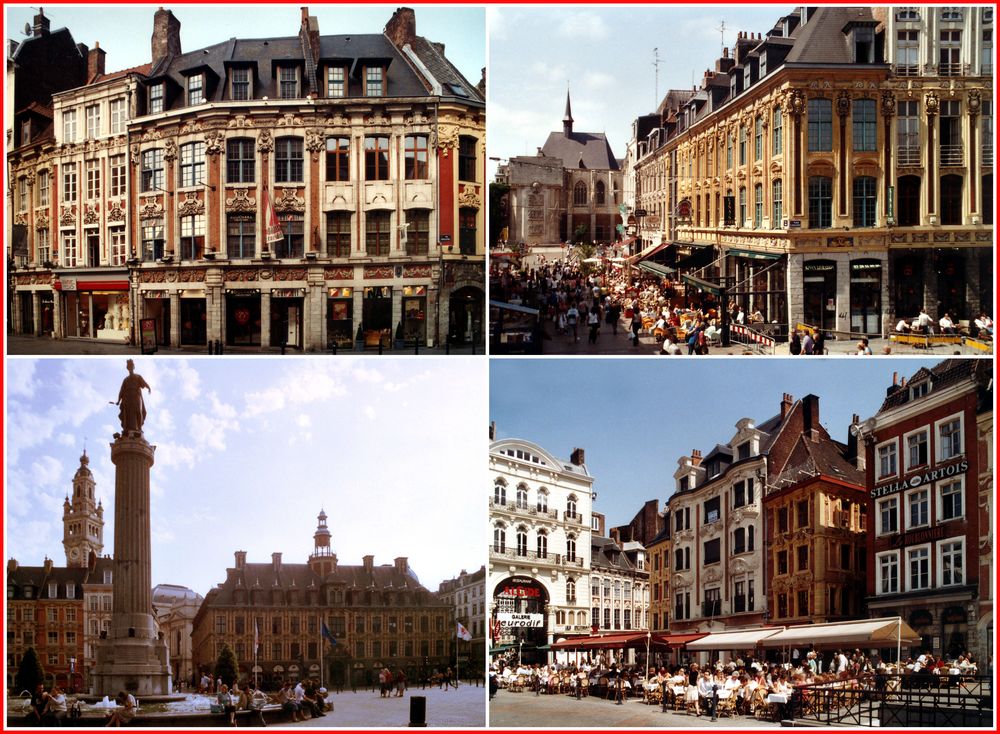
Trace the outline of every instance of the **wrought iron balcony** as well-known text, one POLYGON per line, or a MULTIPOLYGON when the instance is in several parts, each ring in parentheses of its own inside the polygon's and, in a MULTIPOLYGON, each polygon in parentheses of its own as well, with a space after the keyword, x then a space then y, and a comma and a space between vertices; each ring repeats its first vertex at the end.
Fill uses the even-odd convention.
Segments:
POLYGON ((534 562, 582 569, 584 565, 584 560, 581 556, 568 557, 563 554, 553 553, 547 553, 540 554, 536 551, 518 549, 514 547, 499 547, 493 543, 489 547, 490 559, 495 559, 525 562, 534 562))
POLYGON ((908 77, 913 76, 919 76, 919 64, 896 64, 893 68, 895 75, 908 77))
POLYGON ((919 166, 921 163, 921 151, 919 145, 899 145, 897 148, 897 166, 919 166))
POLYGON ((984 143, 982 150, 982 166, 992 166, 994 162, 994 150, 992 142, 984 143))
POLYGON ((967 74, 968 65, 960 62, 939 63, 938 70, 939 76, 962 76, 967 74))
POLYGON ((940 162, 941 166, 946 166, 951 167, 962 166, 964 162, 964 146, 960 143, 947 145, 942 144, 940 147, 940 162))

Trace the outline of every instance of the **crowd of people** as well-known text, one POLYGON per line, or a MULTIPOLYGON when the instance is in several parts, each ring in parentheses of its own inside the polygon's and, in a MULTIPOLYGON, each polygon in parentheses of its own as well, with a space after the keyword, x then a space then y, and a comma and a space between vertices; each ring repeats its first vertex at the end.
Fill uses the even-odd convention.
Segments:
POLYGON ((889 663, 856 649, 827 651, 793 649, 778 662, 756 659, 750 653, 703 666, 695 662, 644 669, 641 665, 619 665, 600 656, 595 660, 576 663, 524 664, 502 659, 494 662, 489 672, 491 699, 499 689, 532 691, 536 693, 566 693, 579 698, 594 693, 622 703, 631 698, 684 710, 690 715, 716 718, 720 705, 737 714, 783 717, 789 704, 794 704, 804 687, 829 685, 864 685, 885 690, 890 680, 907 680, 906 686, 931 686, 945 676, 952 685, 979 672, 975 659, 967 652, 949 659, 925 652, 898 664, 889 663))
MULTIPOLYGON (((961 333, 962 329, 954 320, 949 312, 945 312, 937 322, 936 327, 932 318, 923 307, 917 316, 911 320, 901 317, 896 324, 894 332, 900 334, 932 335, 936 334, 947 335, 957 335, 961 333)), ((994 328, 993 320, 982 310, 971 324, 968 330, 968 335, 987 341, 992 341, 994 328)))

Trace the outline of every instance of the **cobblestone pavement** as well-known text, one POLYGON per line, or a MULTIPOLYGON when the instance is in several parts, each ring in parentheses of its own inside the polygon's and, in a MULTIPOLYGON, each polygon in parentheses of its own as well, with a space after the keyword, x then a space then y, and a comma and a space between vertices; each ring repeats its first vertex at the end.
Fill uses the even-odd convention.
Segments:
POLYGON ((708 716, 701 717, 673 711, 662 712, 661 708, 633 699, 622 705, 596 697, 590 697, 579 700, 567 695, 535 695, 530 692, 512 693, 502 689, 490 702, 490 727, 542 727, 577 728, 614 727, 691 729, 696 728, 779 728, 778 724, 767 721, 759 721, 749 716, 727 717, 713 723, 708 716))
MULTIPOLYGON (((5 338, 7 355, 33 355, 37 356, 60 355, 72 356, 81 355, 139 355, 139 349, 133 346, 82 339, 66 339, 58 340, 45 337, 22 336, 7 334, 5 338)), ((176 349, 159 347, 157 355, 209 356, 206 347, 192 347, 176 349)), ((247 348, 224 347, 224 355, 281 355, 278 348, 262 353, 259 347, 247 348)), ((419 355, 443 356, 447 351, 443 348, 420 348, 419 355)), ((285 354, 290 355, 334 356, 331 352, 313 353, 290 349, 285 354)), ((472 348, 468 346, 450 348, 451 355, 468 355, 473 354, 472 348)), ((384 355, 404 355, 415 356, 412 347, 397 351, 385 350, 384 355)), ((361 354, 346 350, 340 350, 337 356, 361 354)), ((480 345, 475 348, 475 354, 483 355, 484 347, 480 345)), ((368 350, 362 354, 378 356, 377 350, 368 350)))
POLYGON ((437 688, 410 688, 402 698, 380 698, 377 691, 367 691, 332 693, 327 697, 334 705, 334 711, 326 713, 323 717, 310 719, 292 724, 281 724, 280 727, 313 728, 405 727, 409 724, 410 700, 413 696, 426 696, 426 722, 428 727, 485 727, 487 690, 482 686, 471 685, 462 682, 457 689, 451 688, 447 691, 437 688))

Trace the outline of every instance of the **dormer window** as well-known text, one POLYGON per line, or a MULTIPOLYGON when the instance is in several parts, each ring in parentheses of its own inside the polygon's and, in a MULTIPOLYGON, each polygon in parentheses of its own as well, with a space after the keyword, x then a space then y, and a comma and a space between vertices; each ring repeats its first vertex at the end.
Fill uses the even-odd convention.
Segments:
POLYGON ((759 58, 759 75, 762 79, 766 75, 767 71, 767 64, 766 53, 762 52, 759 58))
POLYGON ((160 82, 149 87, 149 114, 154 114, 163 112, 164 108, 164 83, 160 82))
POLYGON ((918 384, 911 385, 910 390, 910 399, 916 399, 927 395, 929 391, 929 382, 925 381, 918 384))
POLYGON ((920 17, 919 11, 915 9, 902 9, 897 11, 896 16, 896 20, 900 22, 919 21, 920 17))
POLYGON ((365 96, 378 97, 385 96, 385 69, 380 66, 374 66, 370 67, 365 67, 365 96))
POLYGON ((961 8, 944 8, 941 13, 941 20, 944 22, 961 22, 963 19, 963 14, 961 8))
POLYGON ((188 105, 193 106, 205 103, 204 90, 204 74, 197 74, 188 77, 187 84, 188 105))
POLYGON ((684 492, 682 491, 687 491, 690 487, 690 478, 685 476, 685 477, 680 478, 679 483, 679 491, 684 492))
POLYGON ((751 441, 747 441, 737 446, 737 460, 744 460, 750 458, 751 452, 751 441))
POLYGON ((278 70, 279 97, 282 99, 293 99, 298 98, 298 71, 297 67, 291 66, 281 66, 278 70))
POLYGON ((874 28, 870 27, 857 27, 852 29, 851 34, 851 46, 853 50, 855 63, 874 63, 874 28))
POLYGON ((251 89, 250 68, 233 68, 231 72, 231 99, 235 101, 246 101, 251 99, 251 89))
POLYGON ((54 599, 58 597, 58 584, 55 582, 50 582, 48 585, 48 596, 50 599, 54 599))
POLYGON ((21 124, 21 131, 20 144, 25 145, 30 142, 31 132, 31 123, 29 119, 25 119, 21 124))
POLYGON ((327 91, 326 96, 329 98, 339 98, 346 97, 348 88, 347 79, 347 71, 345 67, 341 66, 332 66, 327 68, 327 91))

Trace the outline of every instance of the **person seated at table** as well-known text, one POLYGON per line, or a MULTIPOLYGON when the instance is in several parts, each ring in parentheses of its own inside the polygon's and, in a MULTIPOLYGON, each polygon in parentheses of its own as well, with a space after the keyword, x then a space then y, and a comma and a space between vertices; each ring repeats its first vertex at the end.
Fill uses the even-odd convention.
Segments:
POLYGON ((954 323, 950 316, 950 314, 946 312, 943 317, 939 321, 939 325, 942 334, 956 334, 956 328, 954 323))
POLYGON ((701 674, 698 681, 697 689, 700 705, 711 717, 712 722, 717 719, 716 710, 718 685, 715 682, 710 670, 706 669, 701 674))
POLYGON ((932 334, 932 320, 928 313, 927 315, 926 309, 922 308, 913 325, 913 330, 919 333, 926 334, 932 334))
POLYGON ((905 318, 901 318, 897 323, 894 330, 895 332, 900 333, 906 334, 911 333, 912 330, 910 325, 905 318))
POLYGON ((765 323, 765 318, 760 309, 756 308, 750 317, 750 323, 765 323))
POLYGON ((992 320, 985 312, 981 312, 978 317, 973 321, 977 329, 977 335, 980 338, 992 339, 993 333, 993 324, 992 320))

